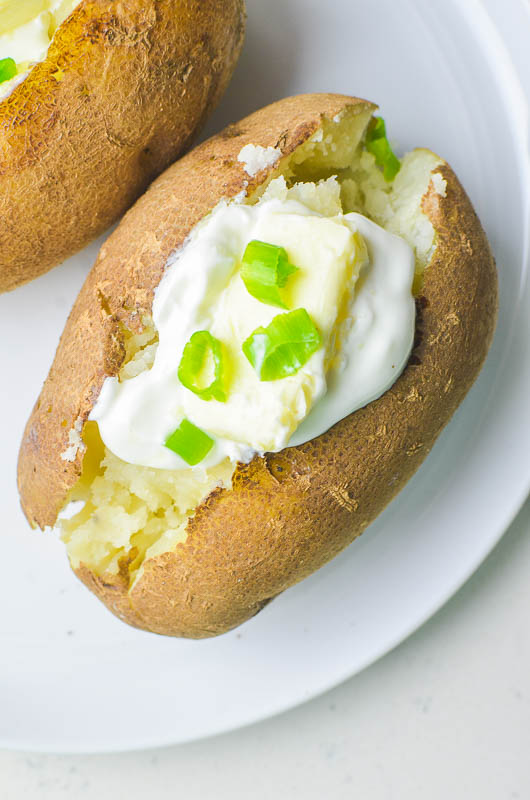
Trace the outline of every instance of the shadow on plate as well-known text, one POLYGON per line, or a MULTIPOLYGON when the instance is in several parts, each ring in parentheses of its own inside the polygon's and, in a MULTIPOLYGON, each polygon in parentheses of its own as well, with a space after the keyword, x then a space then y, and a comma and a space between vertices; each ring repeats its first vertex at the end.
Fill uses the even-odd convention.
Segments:
POLYGON ((297 66, 297 28, 293 9, 283 0, 269 0, 265 3, 261 2, 247 2, 248 19, 246 37, 243 51, 231 82, 225 95, 200 137, 202 141, 220 130, 230 123, 235 122, 255 110, 280 98, 289 93, 288 86, 292 85, 297 66), (270 25, 273 18, 275 25, 270 25))

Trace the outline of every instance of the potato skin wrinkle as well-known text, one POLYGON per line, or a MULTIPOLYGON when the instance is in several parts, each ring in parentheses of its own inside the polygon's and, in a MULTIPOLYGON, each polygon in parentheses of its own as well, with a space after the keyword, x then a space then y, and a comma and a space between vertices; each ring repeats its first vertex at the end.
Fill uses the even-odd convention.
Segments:
MULTIPOLYGON (((494 331, 497 308, 497 283, 495 266, 484 231, 460 182, 445 161, 434 170, 446 181, 445 197, 435 189, 441 179, 431 180, 422 199, 422 210, 434 227, 437 243, 418 299, 417 338, 409 363, 392 388, 378 399, 338 423, 325 434, 305 444, 237 465, 231 489, 215 489, 187 523, 187 538, 172 550, 147 560, 131 588, 128 565, 123 559, 118 574, 96 574, 83 564, 76 570, 80 578, 115 614, 132 625, 166 635, 200 638, 220 634, 244 622, 282 591, 315 571, 352 542, 397 494, 420 465, 480 371, 494 331)), ((20 452, 18 480, 23 509, 31 525, 53 525, 81 473, 83 453, 71 463, 59 457, 68 446, 68 434, 78 418, 86 421, 106 376, 117 374, 125 356, 123 329, 140 332, 142 316, 148 314, 168 256, 222 197, 235 197, 248 184, 249 195, 275 173, 281 162, 251 178, 236 157, 246 143, 281 148, 283 161, 319 129, 323 119, 332 120, 345 109, 361 114, 375 110, 372 104, 347 96, 318 94, 286 98, 247 117, 196 148, 158 178, 105 243, 69 317, 49 375, 27 425, 20 452)))
POLYGON ((187 149, 226 88, 242 46, 245 17, 243 0, 83 0, 56 31, 45 60, 33 68, 27 78, 0 104, 0 291, 10 290, 49 270, 84 246, 118 220, 155 177, 187 149))

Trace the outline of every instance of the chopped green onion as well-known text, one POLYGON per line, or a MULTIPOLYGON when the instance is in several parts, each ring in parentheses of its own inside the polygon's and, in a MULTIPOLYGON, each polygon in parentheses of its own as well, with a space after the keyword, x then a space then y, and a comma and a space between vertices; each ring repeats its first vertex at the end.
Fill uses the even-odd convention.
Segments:
POLYGON ((386 136, 386 128, 384 120, 379 117, 374 117, 369 126, 366 137, 365 145, 367 150, 375 156, 377 165, 382 167, 385 180, 389 182, 393 180, 399 171, 401 166, 399 160, 393 152, 386 136))
POLYGON ((203 431, 195 426, 188 419, 183 419, 179 426, 165 441, 165 446, 174 452, 178 455, 192 467, 204 459, 214 445, 214 440, 203 431))
POLYGON ((17 68, 16 63, 12 58, 8 57, 0 60, 0 83, 4 82, 11 79, 15 76, 17 72, 17 68))
POLYGON ((386 125, 384 119, 380 117, 373 117, 370 121, 368 128, 367 135, 367 141, 370 141, 381 138, 386 138, 386 125))
POLYGON ((224 382, 223 355, 221 342, 206 330, 195 332, 185 346, 178 369, 178 378, 185 387, 207 401, 215 399, 221 402, 226 402, 226 394, 224 388, 224 382), (213 361, 213 376, 210 382, 204 385, 203 376, 213 361))
POLYGON ((279 290, 285 287, 289 276, 299 269, 295 266, 289 263, 288 257, 285 248, 256 240, 252 240, 246 247, 242 260, 240 275, 249 293, 261 302, 282 308, 288 308, 281 295, 279 290))
POLYGON ((256 371, 261 381, 270 381, 280 379, 296 373, 308 360, 312 354, 318 350, 321 344, 321 335, 306 310, 301 308, 288 313, 277 315, 266 328, 261 327, 256 329, 245 341, 242 346, 243 352, 256 371))

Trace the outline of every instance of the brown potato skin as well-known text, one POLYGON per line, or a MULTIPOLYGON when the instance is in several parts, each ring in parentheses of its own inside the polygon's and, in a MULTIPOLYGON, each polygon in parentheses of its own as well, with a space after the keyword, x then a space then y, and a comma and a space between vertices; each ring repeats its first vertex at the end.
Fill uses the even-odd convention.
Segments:
POLYGON ((241 49, 245 22, 244 0, 82 0, 57 31, 47 56, 0 105, 0 291, 8 291, 40 275, 83 247, 118 219, 163 169, 185 152, 225 90, 241 49))
MULTIPOLYGON (((335 425, 330 431, 308 443, 237 466, 232 490, 214 490, 189 522, 187 540, 170 552, 144 562, 143 574, 130 592, 126 562, 118 575, 96 576, 82 564, 76 573, 115 614, 132 625, 167 635, 201 638, 220 634, 244 622, 284 589, 311 574, 353 541, 395 496, 420 465, 480 371, 494 331, 497 308, 497 277, 486 236, 465 192, 448 164, 436 168, 447 181, 447 197, 437 194, 431 182, 422 202, 439 238, 418 303, 416 343, 408 365, 393 387, 377 400, 335 425)), ((137 203, 103 247, 70 315, 48 378, 26 428, 19 458, 19 486, 24 512, 32 525, 52 525, 81 472, 82 454, 70 465, 59 458, 68 443, 68 431, 78 417, 85 420, 98 396, 104 377, 116 374, 124 358, 119 323, 139 330, 141 317, 149 308, 168 256, 221 197, 237 195, 248 179, 250 191, 266 179, 269 169, 250 179, 236 159, 241 147, 248 143, 280 147, 285 157, 315 132, 323 115, 331 119, 348 104, 362 111, 374 107, 362 100, 336 95, 305 95, 280 101, 241 121, 199 147, 163 174, 137 203)))

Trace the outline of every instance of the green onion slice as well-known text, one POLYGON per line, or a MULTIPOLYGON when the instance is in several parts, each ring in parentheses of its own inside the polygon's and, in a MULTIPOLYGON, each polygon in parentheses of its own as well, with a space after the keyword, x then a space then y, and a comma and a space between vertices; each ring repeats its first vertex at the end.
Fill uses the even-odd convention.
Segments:
POLYGON ((16 62, 12 58, 8 57, 9 58, 0 59, 0 83, 4 82, 13 78, 17 73, 17 69, 16 62))
POLYGON ((399 171, 401 166, 399 160, 393 152, 386 136, 386 128, 384 120, 379 117, 374 117, 369 126, 366 137, 365 145, 367 150, 375 156, 377 165, 382 167, 385 180, 389 182, 393 180, 399 171))
POLYGON ((281 295, 280 289, 284 288, 290 275, 299 269, 290 263, 285 248, 259 241, 254 239, 247 246, 243 255, 240 271, 241 277, 248 292, 261 302, 282 308, 288 308, 281 295))
POLYGON ((177 429, 166 439, 165 446, 174 452, 178 455, 192 467, 204 459, 214 445, 214 440, 203 431, 184 418, 177 429))
POLYGON ((226 395, 224 387, 224 372, 223 355, 221 342, 206 330, 195 332, 185 346, 178 369, 178 378, 185 387, 207 401, 215 399, 221 402, 226 402, 226 395), (213 375, 211 381, 205 385, 203 375, 213 364, 213 375))
POLYGON ((306 310, 301 308, 288 313, 277 315, 266 328, 261 327, 256 329, 245 341, 242 346, 243 352, 256 371, 261 381, 270 381, 280 379, 295 374, 321 346, 321 335, 306 310))

